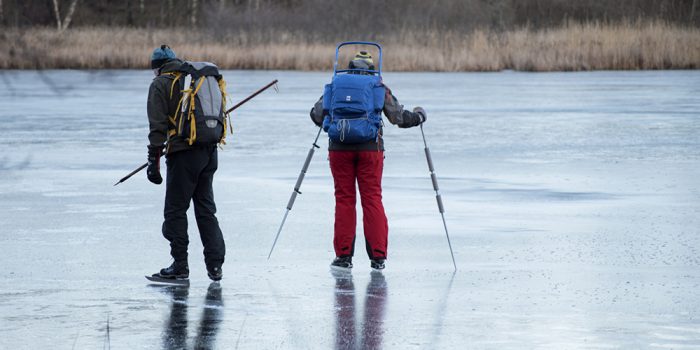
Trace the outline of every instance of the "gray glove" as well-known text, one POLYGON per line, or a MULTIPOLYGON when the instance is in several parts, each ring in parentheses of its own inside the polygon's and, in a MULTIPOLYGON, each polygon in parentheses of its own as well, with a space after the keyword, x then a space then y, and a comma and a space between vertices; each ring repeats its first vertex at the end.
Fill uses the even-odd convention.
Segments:
POLYGON ((420 120, 419 124, 420 124, 424 123, 427 119, 427 115, 424 109, 423 108, 418 106, 413 109, 413 112, 419 115, 420 120))

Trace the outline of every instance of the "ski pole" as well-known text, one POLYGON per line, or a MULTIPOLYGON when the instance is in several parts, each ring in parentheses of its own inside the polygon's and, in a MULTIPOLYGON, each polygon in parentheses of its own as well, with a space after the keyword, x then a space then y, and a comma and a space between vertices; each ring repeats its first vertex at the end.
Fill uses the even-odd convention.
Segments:
POLYGON ((121 179, 116 183, 113 185, 115 186, 125 181, 135 174, 139 172, 146 167, 147 167, 148 163, 145 163, 139 167, 121 179))
MULTIPOLYGON (((258 90, 243 100, 223 113, 227 115, 245 103, 270 87, 276 84, 279 81, 276 79, 271 82, 258 90)), ((147 167, 147 163, 145 163, 121 179, 113 185, 115 186, 125 181, 140 171, 147 167)))
MULTIPOLYGON (((228 114, 250 100, 270 87, 276 84, 277 84, 278 80, 276 79, 271 82, 258 90, 226 111, 225 110, 225 114, 228 114)), ((274 88, 277 90, 277 87, 274 88)))
POLYGON ((305 161, 296 183, 293 191, 288 202, 284 216, 277 233, 270 251, 268 255, 268 261, 270 258, 272 253, 288 215, 292 208, 296 198, 298 194, 301 194, 300 190, 299 190, 305 175, 315 151, 315 148, 320 148, 317 144, 318 139, 322 130, 319 126, 319 130, 313 143, 308 153, 305 161))
POLYGON ((433 187, 436 193, 436 197, 438 208, 442 218, 442 220, 446 235, 448 244, 450 251, 455 271, 457 271, 457 268, 448 232, 444 215, 444 208, 442 200, 437 181, 437 177, 435 173, 432 159, 430 151, 427 144, 425 136, 423 130, 423 124, 420 125, 421 132, 425 147, 425 152, 433 187))

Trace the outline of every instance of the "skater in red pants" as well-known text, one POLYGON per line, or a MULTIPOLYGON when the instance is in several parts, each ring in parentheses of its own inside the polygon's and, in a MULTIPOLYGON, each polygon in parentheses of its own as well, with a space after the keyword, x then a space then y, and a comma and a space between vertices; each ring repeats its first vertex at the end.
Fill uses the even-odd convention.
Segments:
POLYGON ((329 133, 329 160, 335 188, 335 213, 334 236, 335 259, 331 264, 332 269, 351 269, 356 232, 356 182, 359 188, 363 217, 363 225, 367 251, 373 270, 384 270, 387 255, 388 225, 382 201, 382 188, 381 184, 384 158, 384 141, 382 137, 381 112, 393 124, 401 128, 415 127, 426 121, 426 112, 419 106, 410 111, 405 110, 384 84, 375 68, 371 55, 362 50, 350 61, 346 74, 334 76, 333 82, 327 86, 323 96, 315 105, 310 114, 312 121, 329 133), (369 99, 373 101, 365 101, 361 99, 369 99))

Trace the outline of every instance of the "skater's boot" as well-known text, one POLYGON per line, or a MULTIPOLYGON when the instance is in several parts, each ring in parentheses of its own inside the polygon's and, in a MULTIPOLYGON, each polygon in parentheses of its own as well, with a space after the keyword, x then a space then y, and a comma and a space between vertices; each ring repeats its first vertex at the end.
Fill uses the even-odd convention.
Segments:
POLYGON ((222 272, 222 268, 219 266, 213 266, 211 267, 207 267, 207 269, 208 277, 213 281, 220 281, 222 278, 223 273, 222 272))
POLYGON ((152 275, 158 277, 170 279, 188 279, 189 275, 189 269, 187 263, 183 263, 173 262, 170 266, 165 268, 161 269, 159 273, 152 275))
POLYGON ((351 256, 348 256, 344 257, 336 257, 332 263, 331 262, 330 267, 333 269, 345 271, 349 271, 353 266, 352 262, 352 258, 351 256))
POLYGON ((384 269, 385 267, 385 259, 372 259, 371 262, 371 268, 375 271, 380 271, 384 269))

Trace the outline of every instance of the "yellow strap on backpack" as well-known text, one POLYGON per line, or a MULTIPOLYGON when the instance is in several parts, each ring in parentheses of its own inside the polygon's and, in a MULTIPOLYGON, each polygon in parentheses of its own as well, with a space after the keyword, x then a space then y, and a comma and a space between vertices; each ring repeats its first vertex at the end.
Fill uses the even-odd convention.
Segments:
POLYGON ((190 94, 190 98, 189 113, 188 118, 190 121, 190 136, 188 142, 191 146, 196 140, 196 128, 195 107, 196 107, 195 103, 195 99, 196 95, 200 89, 207 77, 203 76, 204 77, 200 77, 193 92, 190 94))
POLYGON ((181 110, 180 110, 182 106, 183 101, 185 98, 187 93, 188 93, 192 90, 190 89, 185 89, 183 90, 182 91, 182 95, 179 101, 178 102, 175 112, 175 117, 174 115, 171 119, 174 123, 177 130, 177 134, 179 135, 182 133, 183 119, 183 114, 181 110))
MULTIPOLYGON (((223 132, 222 137, 220 141, 221 144, 226 144, 225 139, 227 135, 227 126, 230 125, 230 120, 226 120, 229 118, 227 114, 225 114, 228 94, 226 92, 226 83, 223 78, 218 80, 218 85, 220 89, 222 97, 222 104, 221 109, 222 107, 223 121, 223 132)), ((232 131, 232 125, 231 127, 231 133, 232 131)))
MULTIPOLYGON (((174 125, 176 130, 170 130, 169 136, 182 135, 184 113, 180 110, 183 106, 183 102, 189 96, 187 118, 190 124, 190 133, 187 139, 189 145, 192 145, 196 140, 196 119, 195 115, 196 101, 196 96, 207 77, 202 75, 192 88, 185 87, 182 91, 182 95, 177 105, 174 116, 169 118, 170 122, 174 125)), ((225 114, 228 95, 226 92, 226 83, 222 77, 218 82, 222 97, 222 101, 223 125, 223 133, 219 144, 226 144, 225 139, 227 135, 226 129, 229 128, 232 134, 233 130, 232 125, 227 114, 225 114)), ((171 84, 171 89, 170 96, 172 97, 176 82, 182 77, 183 73, 168 73, 176 77, 171 84)))
POLYGON ((171 85, 170 98, 172 98, 173 93, 175 85, 175 83, 179 80, 182 75, 182 73, 167 73, 170 75, 175 77, 171 85))
MULTIPOLYGON (((175 136, 178 132, 178 124, 177 122, 180 111, 180 107, 182 102, 182 96, 179 100, 173 116, 168 116, 168 119, 172 125, 173 129, 168 128, 168 138, 175 136)), ((174 92, 175 85, 182 76, 182 73, 178 72, 168 72, 162 74, 174 77, 173 82, 172 80, 171 87, 169 96, 171 100, 174 92)))

